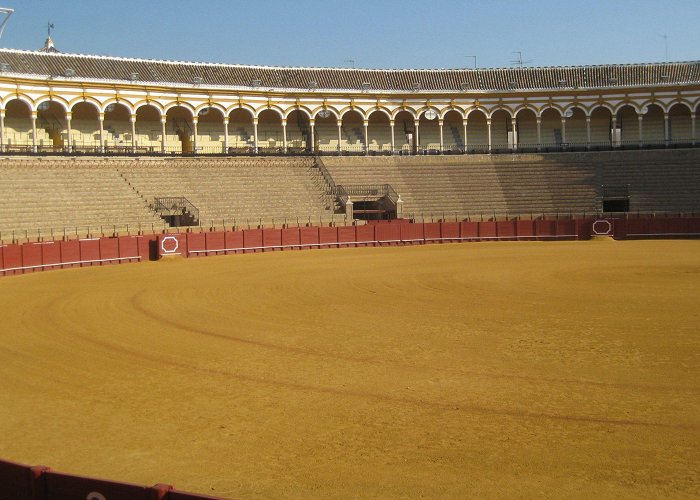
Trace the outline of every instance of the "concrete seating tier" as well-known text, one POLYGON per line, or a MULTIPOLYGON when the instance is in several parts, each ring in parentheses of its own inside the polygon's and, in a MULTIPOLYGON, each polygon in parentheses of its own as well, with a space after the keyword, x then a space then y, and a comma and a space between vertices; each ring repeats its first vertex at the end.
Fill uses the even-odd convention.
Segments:
POLYGON ((602 210, 602 186, 629 186, 630 211, 697 211, 700 207, 700 150, 667 150, 663 151, 630 151, 550 154, 544 155, 528 154, 488 156, 340 157, 323 157, 322 160, 337 184, 391 184, 404 201, 404 214, 424 215, 445 213, 474 214, 481 212, 503 214, 593 212, 602 210))

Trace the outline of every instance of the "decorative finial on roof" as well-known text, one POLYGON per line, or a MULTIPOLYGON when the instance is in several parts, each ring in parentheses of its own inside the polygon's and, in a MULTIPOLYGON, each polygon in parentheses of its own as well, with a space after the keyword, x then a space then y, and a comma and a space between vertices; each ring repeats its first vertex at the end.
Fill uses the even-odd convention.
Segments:
POLYGON ((58 53, 59 51, 55 48, 54 43, 51 37, 51 30, 54 29, 54 24, 49 21, 47 24, 47 38, 43 47, 38 52, 53 53, 58 53))

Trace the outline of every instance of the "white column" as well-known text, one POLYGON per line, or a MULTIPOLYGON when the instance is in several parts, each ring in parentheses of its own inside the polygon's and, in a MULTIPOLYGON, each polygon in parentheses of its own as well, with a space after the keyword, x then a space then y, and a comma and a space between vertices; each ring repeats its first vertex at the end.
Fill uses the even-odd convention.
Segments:
POLYGON ((420 121, 415 119, 414 124, 415 129, 414 136, 414 152, 417 153, 420 145, 420 140, 419 129, 420 121))
POLYGON ((132 114, 130 118, 131 126, 131 141, 132 153, 135 153, 136 145, 136 129, 135 125, 136 121, 136 115, 132 114))
POLYGON ((541 151, 542 140, 541 139, 541 120, 542 122, 541 116, 537 116, 536 118, 537 132, 537 151, 541 151))
POLYGON ((35 154, 37 151, 37 126, 36 128, 37 112, 35 111, 34 110, 31 114, 32 130, 32 149, 35 154))
POLYGON ((586 116, 587 137, 587 150, 591 150, 591 118, 590 116, 586 116))
POLYGON ((104 113, 100 112, 98 116, 99 132, 99 140, 100 144, 99 149, 100 153, 104 153, 105 151, 104 138, 104 113))
POLYGON ((468 145, 467 136, 468 138, 467 133, 468 120, 466 117, 463 121, 463 133, 464 131, 463 142, 464 151, 466 154, 468 145))
POLYGON ((166 134, 166 130, 167 116, 161 116, 161 135, 162 133, 161 141, 161 145, 162 153, 166 155, 167 141, 166 134))
POLYGON ((196 155, 197 154, 198 140, 198 117, 194 116, 192 120, 193 126, 193 149, 192 153, 196 155))
POLYGON ((368 120, 364 120, 363 122, 364 128, 364 149, 365 155, 369 155, 369 151, 368 132, 368 120))
POLYGON ((616 115, 612 115, 611 120, 611 127, 612 127, 610 135, 611 145, 614 149, 617 145, 617 128, 616 124, 617 120, 616 115))
MULTIPOLYGON (((695 113, 691 113, 690 118, 691 116, 691 142, 692 146, 695 146, 696 140, 696 122, 695 124, 696 117, 695 113)), ((3 116, 5 115, 0 115, 3 116)))
POLYGON ((439 123, 440 133, 440 154, 443 154, 444 146, 443 128, 444 124, 444 120, 440 119, 438 123, 439 123))
POLYGON ((223 119, 224 131, 224 148, 223 153, 228 153, 229 144, 229 140, 228 138, 229 134, 228 130, 229 120, 228 116, 223 119))
POLYGON ((643 144, 643 115, 639 113, 638 118, 638 131, 639 147, 641 148, 643 144))
POLYGON ((391 148, 392 154, 394 154, 395 148, 395 122, 394 120, 390 120, 391 140, 391 148))
POLYGON ((670 142, 669 125, 669 115, 668 113, 664 113, 664 143, 666 147, 668 147, 670 142))
POLYGON ((283 134, 283 151, 285 154, 288 152, 287 131, 287 120, 288 119, 284 118, 281 121, 282 128, 283 134))
POLYGON ((253 121, 254 141, 254 153, 258 154, 258 118, 254 118, 253 121))
POLYGON ((491 128, 492 121, 490 117, 485 121, 487 121, 488 139, 488 152, 491 153, 492 147, 492 126, 491 128))
POLYGON ((5 128, 4 124, 5 114, 5 110, 3 109, 1 110, 0 111, 0 152, 4 151, 5 147, 5 128))
POLYGON ((338 121, 337 119, 338 137, 338 154, 342 153, 341 152, 342 132, 342 121, 340 118, 338 121))
POLYGON ((316 150, 315 145, 315 119, 310 119, 310 143, 311 141, 310 147, 307 147, 312 154, 315 154, 316 150))
POLYGON ((512 146, 513 150, 517 151, 518 147, 517 126, 517 121, 516 117, 512 117, 511 119, 512 137, 512 146))
POLYGON ((561 119, 561 136, 562 146, 561 144, 562 149, 565 148, 564 144, 566 144, 566 117, 562 116, 561 119))
POLYGON ((73 145, 72 136, 72 129, 71 125, 72 117, 72 113, 70 112, 66 112, 67 134, 67 149, 69 153, 72 152, 72 143, 73 145))

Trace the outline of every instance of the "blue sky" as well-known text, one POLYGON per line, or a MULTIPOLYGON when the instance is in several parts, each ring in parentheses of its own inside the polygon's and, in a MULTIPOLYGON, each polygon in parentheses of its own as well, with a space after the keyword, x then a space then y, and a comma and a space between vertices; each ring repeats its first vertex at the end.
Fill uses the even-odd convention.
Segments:
POLYGON ((446 68, 473 67, 475 54, 479 67, 507 67, 517 56, 511 52, 520 51, 531 66, 571 65, 665 61, 664 33, 668 36, 669 60, 700 60, 700 0, 435 0, 429 1, 399 0, 245 0, 0 0, 0 6, 16 9, 0 42, 1 47, 35 50, 44 44, 47 20, 55 24, 53 36, 58 49, 65 52, 180 60, 267 65, 349 67, 351 59, 358 68, 446 68))

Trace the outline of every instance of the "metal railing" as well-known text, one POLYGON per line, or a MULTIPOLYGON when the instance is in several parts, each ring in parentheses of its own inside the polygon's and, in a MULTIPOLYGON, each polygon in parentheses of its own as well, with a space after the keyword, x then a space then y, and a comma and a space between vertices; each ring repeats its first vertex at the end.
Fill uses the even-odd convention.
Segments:
POLYGON ((195 222, 199 222, 199 209, 184 196, 178 197, 155 197, 152 209, 162 216, 173 216, 189 214, 193 218, 195 222))

